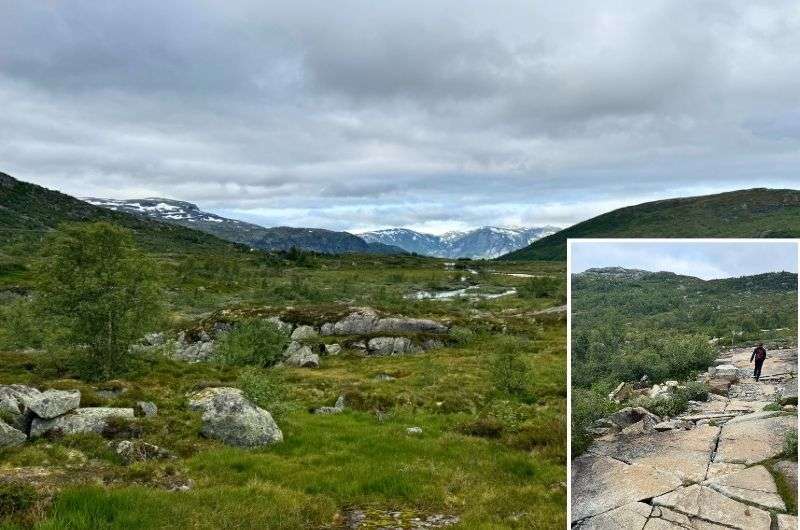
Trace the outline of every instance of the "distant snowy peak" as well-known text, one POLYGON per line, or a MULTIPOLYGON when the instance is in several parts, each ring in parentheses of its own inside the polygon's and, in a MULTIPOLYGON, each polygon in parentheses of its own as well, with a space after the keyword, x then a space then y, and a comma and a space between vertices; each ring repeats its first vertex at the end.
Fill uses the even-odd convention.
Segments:
POLYGON ((234 225, 247 225, 239 221, 226 218, 202 211, 195 204, 171 199, 157 198, 126 200, 91 198, 83 198, 83 200, 97 206, 132 214, 141 215, 166 221, 181 221, 191 223, 230 223, 234 225))
POLYGON ((394 228, 367 232, 359 234, 365 241, 394 245, 407 251, 430 256, 452 258, 464 257, 477 258, 493 258, 526 246, 536 240, 556 232, 560 229, 554 226, 534 227, 501 227, 487 226, 468 231, 456 231, 438 235, 422 233, 402 228, 394 228))

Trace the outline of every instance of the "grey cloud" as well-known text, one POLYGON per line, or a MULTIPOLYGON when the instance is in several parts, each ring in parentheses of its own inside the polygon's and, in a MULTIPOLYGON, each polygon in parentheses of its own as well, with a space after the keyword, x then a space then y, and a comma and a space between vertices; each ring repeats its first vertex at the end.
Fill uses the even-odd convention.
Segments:
POLYGON ((667 1, 610 3, 449 0, 438 2, 303 1, 299 2, 83 2, 69 3, 9 1, 0 6, 0 31, 12 45, 0 49, 0 102, 5 110, 0 152, 4 171, 72 194, 121 197, 160 195, 199 202, 203 207, 276 224, 301 224, 346 229, 395 225, 458 227, 506 222, 570 224, 601 208, 667 196, 765 185, 790 186, 796 179, 800 142, 795 125, 800 102, 800 17, 792 2, 667 1))

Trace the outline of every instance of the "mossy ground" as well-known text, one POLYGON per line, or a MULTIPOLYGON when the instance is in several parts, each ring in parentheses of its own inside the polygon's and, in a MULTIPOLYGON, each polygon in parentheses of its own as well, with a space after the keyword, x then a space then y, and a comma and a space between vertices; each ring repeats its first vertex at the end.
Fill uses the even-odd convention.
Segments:
MULTIPOLYGON (((50 368, 46 354, 13 349, 0 353, 0 383, 22 383, 42 387, 81 388, 85 405, 130 406, 139 400, 154 401, 160 409, 156 418, 140 419, 141 439, 173 451, 178 458, 124 466, 99 435, 35 441, 0 453, 0 477, 24 476, 42 467, 41 476, 25 479, 38 490, 33 507, 5 518, 9 528, 336 528, 350 508, 364 511, 368 528, 388 523, 386 513, 399 512, 402 520, 436 513, 459 516, 458 528, 561 528, 565 525, 566 365, 564 314, 535 315, 539 310, 561 304, 561 300, 520 296, 483 300, 419 301, 403 297, 416 290, 457 288, 472 284, 499 290, 522 285, 528 279, 496 273, 509 272, 564 276, 563 264, 460 262, 453 268, 438 260, 409 257, 312 257, 309 264, 276 263, 250 256, 230 258, 224 267, 215 267, 216 258, 189 263, 181 256, 161 256, 172 316, 166 326, 176 329, 197 326, 220 309, 293 315, 295 321, 317 322, 356 306, 370 306, 388 314, 435 318, 467 332, 447 347, 409 356, 366 358, 350 353, 323 358, 320 369, 278 369, 276 373, 287 389, 287 410, 277 419, 286 439, 283 443, 256 450, 233 449, 199 436, 200 415, 186 411, 186 394, 200 387, 222 384, 236 386, 240 368, 186 363, 155 357, 139 362, 131 372, 113 383, 89 384, 50 368), (496 389, 488 366, 496 345, 504 340, 517 344, 529 368, 529 385, 524 395, 504 395, 496 389), (501 427, 490 436, 467 435, 465 426, 489 415, 501 427), (339 395, 347 395, 348 409, 342 414, 327 417, 309 414, 311 408, 332 404, 339 395), (104 387, 125 388, 123 394, 105 398, 96 391, 104 387), (408 435, 406 427, 422 427, 422 435, 408 435), (190 491, 169 491, 192 481, 190 491), (379 380, 378 374, 390 374, 393 380, 379 380)), ((25 284, 25 275, 15 271, 14 284, 25 284)))

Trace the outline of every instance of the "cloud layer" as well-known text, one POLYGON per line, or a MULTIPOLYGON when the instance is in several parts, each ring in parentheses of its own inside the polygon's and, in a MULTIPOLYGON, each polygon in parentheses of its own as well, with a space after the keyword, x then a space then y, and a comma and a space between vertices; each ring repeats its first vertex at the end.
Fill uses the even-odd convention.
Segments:
POLYGON ((289 224, 357 230, 401 225, 437 231, 487 224, 568 224, 614 207, 656 198, 756 186, 791 186, 800 163, 800 11, 794 1, 747 1, 559 2, 442 0, 438 1, 369 2, 365 0, 276 2, 34 1, 0 2, 0 31, 9 45, 0 49, 0 97, 5 121, 0 136, 1 171, 73 194, 124 198, 159 195, 198 202, 204 208, 266 224, 289 224))

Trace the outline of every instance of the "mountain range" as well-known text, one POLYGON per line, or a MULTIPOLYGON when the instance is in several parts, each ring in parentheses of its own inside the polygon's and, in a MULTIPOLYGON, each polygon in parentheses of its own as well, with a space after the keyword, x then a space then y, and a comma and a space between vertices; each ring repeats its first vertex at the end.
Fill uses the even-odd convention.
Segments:
POLYGON ((379 243, 399 247, 409 252, 436 257, 451 258, 467 257, 476 259, 497 257, 523 247, 540 238, 557 232, 559 228, 550 226, 525 228, 508 228, 487 226, 468 231, 458 232, 449 232, 442 235, 436 235, 418 232, 408 229, 396 228, 360 233, 360 237, 371 243, 379 243))
POLYGON ((566 242, 568 238, 607 238, 628 237, 632 238, 661 237, 677 238, 681 237, 760 238, 791 238, 800 237, 800 190, 755 188, 709 195, 655 201, 618 209, 582 222, 536 241, 524 248, 505 255, 500 259, 515 260, 537 260, 564 261, 566 257, 566 242))
POLYGON ((194 203, 164 198, 153 198, 124 200, 87 197, 82 199, 93 205, 142 217, 146 217, 198 230, 215 235, 219 238, 264 250, 287 250, 293 247, 324 253, 358 253, 391 254, 416 253, 421 255, 450 258, 466 257, 475 258, 493 258, 520 248, 541 237, 558 231, 556 227, 530 228, 507 228, 485 227, 466 232, 453 232, 439 236, 398 228, 357 234, 313 228, 276 227, 268 228, 203 211, 194 203))
POLYGON ((402 249, 381 244, 371 244, 356 236, 349 233, 313 228, 277 227, 268 228, 202 211, 194 203, 164 198, 154 198, 123 200, 87 197, 82 200, 97 206, 141 217, 151 218, 167 223, 175 224, 212 234, 222 239, 246 245, 260 250, 288 250, 294 247, 305 250, 323 253, 357 253, 400 254, 405 253, 402 249))

